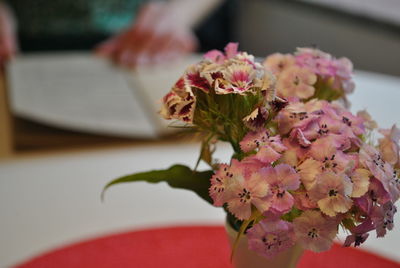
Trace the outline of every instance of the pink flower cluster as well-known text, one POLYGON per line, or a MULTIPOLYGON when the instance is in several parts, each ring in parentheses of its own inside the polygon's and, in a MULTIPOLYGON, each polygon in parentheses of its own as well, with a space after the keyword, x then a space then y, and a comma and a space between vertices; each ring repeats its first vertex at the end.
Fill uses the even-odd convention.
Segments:
POLYGON ((400 132, 395 126, 389 130, 380 130, 384 137, 379 140, 379 149, 364 142, 368 130, 365 125, 371 125, 363 115, 354 115, 339 105, 322 100, 313 99, 307 102, 292 101, 275 116, 278 128, 274 135, 266 129, 257 132, 249 131, 240 144, 241 150, 248 155, 240 161, 233 159, 230 165, 221 165, 211 180, 210 194, 216 206, 227 205, 227 209, 239 220, 249 220, 254 209, 263 215, 258 223, 248 230, 249 247, 263 255, 269 257, 297 243, 301 244, 304 248, 318 252, 330 249, 340 223, 351 232, 345 242, 346 246, 363 243, 371 230, 376 230, 377 236, 384 236, 387 230, 393 229, 393 216, 396 211, 394 204, 400 197, 400 180, 397 173, 399 166, 399 146, 400 132), (285 214, 296 211, 301 215, 288 221, 283 220, 285 214))
POLYGON ((345 58, 337 59, 319 50, 301 47, 295 54, 274 54, 266 58, 263 66, 254 61, 254 57, 238 50, 237 44, 231 43, 225 49, 225 53, 215 50, 208 52, 203 61, 188 68, 169 93, 164 98, 161 114, 168 119, 176 119, 195 124, 204 124, 202 130, 209 138, 202 143, 204 148, 212 138, 230 142, 234 150, 234 154, 229 164, 218 164, 212 160, 212 152, 207 158, 214 171, 209 192, 215 206, 223 206, 237 220, 252 227, 246 231, 250 248, 267 257, 272 257, 296 243, 307 249, 317 252, 328 250, 331 246, 340 226, 350 232, 344 244, 359 246, 373 230, 379 238, 393 228, 393 217, 396 212, 395 202, 400 198, 400 163, 399 150, 400 132, 395 125, 390 129, 380 129, 381 138, 375 142, 369 137, 378 127, 365 110, 354 115, 334 99, 344 99, 354 88, 351 62, 345 58))
POLYGON ((308 48, 298 48, 298 50, 294 55, 290 54, 284 54, 276 53, 268 56, 264 62, 265 67, 273 72, 277 77, 277 92, 278 96, 286 98, 295 97, 302 99, 307 99, 313 96, 320 85, 316 81, 329 84, 332 90, 336 91, 336 96, 344 97, 344 95, 353 91, 355 86, 352 80, 352 73, 353 67, 351 61, 346 58, 342 58, 338 59, 334 58, 329 54, 316 49, 308 48))

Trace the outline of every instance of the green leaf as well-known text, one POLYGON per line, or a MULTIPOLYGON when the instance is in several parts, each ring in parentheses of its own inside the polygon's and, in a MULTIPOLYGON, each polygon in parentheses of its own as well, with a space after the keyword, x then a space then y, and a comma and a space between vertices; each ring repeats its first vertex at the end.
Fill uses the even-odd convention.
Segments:
POLYGON ((101 195, 102 200, 104 200, 104 195, 106 190, 110 187, 117 184, 124 183, 140 181, 145 181, 151 183, 155 183, 164 182, 168 183, 171 187, 190 190, 194 192, 202 198, 208 202, 212 204, 212 200, 209 195, 208 191, 210 186, 210 179, 213 174, 213 170, 203 171, 202 172, 192 171, 189 167, 182 165, 174 165, 167 169, 163 170, 157 170, 139 173, 132 174, 118 178, 108 183, 104 188, 101 195))

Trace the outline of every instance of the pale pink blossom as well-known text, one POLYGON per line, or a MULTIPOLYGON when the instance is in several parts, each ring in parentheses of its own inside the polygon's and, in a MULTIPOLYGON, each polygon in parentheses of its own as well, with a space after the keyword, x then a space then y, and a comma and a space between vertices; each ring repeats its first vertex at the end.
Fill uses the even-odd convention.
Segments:
POLYGON ((369 187, 369 182, 370 182, 369 178, 371 174, 368 170, 359 168, 359 169, 354 170, 354 172, 350 175, 349 176, 350 179, 353 184, 353 188, 352 190, 351 197, 355 198, 363 196, 368 191, 369 187))
POLYGON ((323 216, 320 212, 312 210, 307 210, 298 217, 294 219, 293 224, 295 233, 296 241, 301 244, 304 249, 311 250, 315 252, 320 252, 324 251, 329 250, 337 233, 337 223, 334 219, 328 218, 323 216))
POLYGON ((219 168, 216 172, 211 178, 211 185, 209 189, 209 193, 214 202, 214 206, 222 206, 226 201, 226 189, 228 182, 233 176, 234 175, 230 169, 230 166, 229 166, 225 164, 221 164, 220 163, 219 168))
POLYGON ((272 219, 267 218, 254 225, 254 226, 247 231, 248 243, 249 249, 254 251, 258 254, 267 258, 272 258, 281 252, 286 250, 294 245, 294 232, 292 224, 286 221, 281 220, 277 219, 272 219))
POLYGON ((316 83, 317 79, 316 75, 308 69, 293 66, 282 71, 278 78, 277 85, 277 92, 278 96, 286 98, 289 97, 297 97, 301 99, 305 99, 309 98, 314 95, 315 89, 313 86, 316 83))
POLYGON ((312 158, 322 163, 321 168, 322 171, 331 170, 335 172, 341 172, 345 170, 348 164, 349 160, 348 156, 341 151, 336 148, 337 144, 333 143, 330 138, 320 139, 313 143, 311 148, 309 154, 312 158))
POLYGON ((384 137, 380 139, 379 140, 379 148, 382 156, 384 160, 392 165, 395 165, 399 163, 399 154, 400 146, 399 148, 400 134, 400 130, 395 126, 397 125, 393 125, 391 129, 380 129, 379 131, 384 137))
POLYGON ((385 161, 383 159, 381 155, 377 149, 364 143, 359 152, 360 157, 359 158, 362 165, 370 170, 373 176, 381 182, 384 188, 388 192, 390 192, 390 187, 389 183, 393 178, 394 171, 391 165, 385 161))
POLYGON ((261 176, 266 179, 269 185, 269 190, 271 194, 271 208, 280 213, 288 211, 293 207, 294 201, 293 196, 287 191, 292 190, 297 190, 300 185, 300 177, 293 168, 286 164, 280 164, 274 167, 268 167, 261 170, 261 176))
POLYGON ((295 63, 295 59, 293 55, 289 54, 274 53, 266 58, 263 64, 266 69, 277 75, 278 75, 284 70, 294 65, 295 63))
POLYGON ((249 152, 254 150, 258 150, 257 151, 254 157, 260 161, 267 164, 271 163, 279 159, 281 155, 286 148, 282 143, 279 135, 273 136, 271 138, 266 130, 262 130, 257 132, 249 132, 240 143, 241 150, 244 152, 249 152))
POLYGON ((226 191, 226 198, 228 205, 228 209, 234 216, 240 220, 248 219, 251 215, 251 208, 253 204, 260 212, 263 212, 270 208, 269 186, 265 178, 264 178, 258 173, 253 173, 250 178, 246 178, 241 174, 234 174, 232 178, 229 181, 226 191))
POLYGON ((323 213, 329 216, 333 217, 340 213, 344 213, 348 211, 351 207, 353 203, 350 197, 352 190, 352 184, 349 178, 344 174, 336 174, 332 172, 326 172, 316 177, 316 182, 313 187, 310 191, 310 195, 311 199, 315 200, 323 213))
POLYGON ((298 172, 300 175, 301 180, 306 189, 309 190, 314 186, 315 182, 317 176, 322 173, 322 169, 323 163, 314 159, 308 157, 305 161, 300 164, 297 168, 298 172))

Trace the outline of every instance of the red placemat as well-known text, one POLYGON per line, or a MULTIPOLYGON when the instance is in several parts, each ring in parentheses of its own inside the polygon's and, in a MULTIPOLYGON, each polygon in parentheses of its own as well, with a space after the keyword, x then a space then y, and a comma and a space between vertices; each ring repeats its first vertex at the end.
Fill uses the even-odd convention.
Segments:
MULTIPOLYGON (((66 267, 71 268, 76 267, 95 268, 127 267, 150 268, 156 267, 171 268, 183 267, 188 268, 230 268, 229 257, 230 251, 224 228, 220 226, 190 226, 186 227, 171 227, 128 232, 95 239, 60 248, 28 261, 16 267, 21 268, 61 268, 66 267)), ((344 248, 335 244, 330 251, 318 254, 307 251, 303 256, 299 264, 299 268, 338 268, 352 267, 373 268, 399 268, 400 264, 358 249, 350 248, 344 248)))

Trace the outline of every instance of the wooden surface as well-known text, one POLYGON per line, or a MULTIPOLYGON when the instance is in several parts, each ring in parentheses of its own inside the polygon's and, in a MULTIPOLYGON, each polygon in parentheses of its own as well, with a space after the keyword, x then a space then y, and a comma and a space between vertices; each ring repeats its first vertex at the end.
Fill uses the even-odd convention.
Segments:
POLYGON ((69 151, 101 149, 102 148, 132 146, 169 143, 178 142, 176 143, 197 141, 198 138, 180 133, 162 137, 158 139, 143 139, 125 138, 90 134, 53 127, 16 117, 11 114, 9 104, 9 97, 7 93, 7 85, 3 70, 0 74, 0 159, 13 158, 28 155, 51 153, 57 152, 62 153, 69 151))
POLYGON ((0 73, 0 158, 4 158, 9 156, 12 154, 13 150, 12 120, 10 115, 10 111, 8 105, 8 96, 6 88, 6 83, 4 74, 4 70, 1 70, 0 73))

